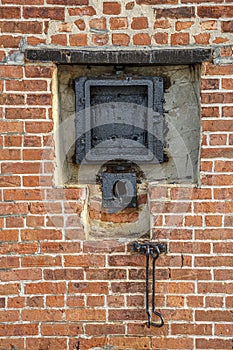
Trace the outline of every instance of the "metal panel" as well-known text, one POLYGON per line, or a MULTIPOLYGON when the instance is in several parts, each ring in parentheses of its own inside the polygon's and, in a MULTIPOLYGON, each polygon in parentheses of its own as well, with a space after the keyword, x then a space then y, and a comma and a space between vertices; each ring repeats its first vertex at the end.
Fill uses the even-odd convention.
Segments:
POLYGON ((136 182, 136 173, 102 173, 102 202, 103 208, 107 208, 110 213, 113 213, 128 208, 135 208, 137 205, 136 182))
POLYGON ((137 162, 150 162, 157 163, 163 161, 163 79, 159 77, 143 77, 135 79, 129 78, 121 79, 94 79, 80 78, 75 81, 76 101, 76 162, 98 163, 116 159, 124 159, 137 162))

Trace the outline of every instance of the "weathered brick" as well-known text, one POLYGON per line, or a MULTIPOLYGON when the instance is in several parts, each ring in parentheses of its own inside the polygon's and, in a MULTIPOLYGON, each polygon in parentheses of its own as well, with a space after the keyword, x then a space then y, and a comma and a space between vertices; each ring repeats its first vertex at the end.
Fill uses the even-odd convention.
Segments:
POLYGON ((127 17, 120 17, 118 18, 110 18, 110 29, 113 30, 118 30, 127 29, 128 25, 128 21, 127 17))
POLYGON ((134 30, 139 30, 148 28, 148 21, 147 17, 135 17, 132 19, 131 28, 134 30))
POLYGON ((83 7, 79 7, 81 8, 77 7, 68 9, 68 11, 70 16, 92 16, 96 15, 96 9, 95 11, 94 7, 90 6, 85 6, 83 7))
POLYGON ((23 12, 23 16, 25 19, 34 18, 45 18, 53 20, 64 20, 64 16, 65 16, 64 12, 64 8, 56 7, 51 8, 45 7, 24 7, 23 12))
POLYGON ((233 7, 231 6, 199 6, 197 10, 197 14, 199 17, 208 18, 223 18, 232 17, 233 15, 233 7))
POLYGON ((195 17, 195 7, 191 6, 189 7, 183 7, 165 8, 163 9, 159 8, 155 8, 155 14, 157 19, 163 18, 167 19, 168 18, 174 19, 187 18, 191 18, 195 17))
POLYGON ((144 34, 145 33, 141 33, 139 34, 135 34, 133 37, 133 44, 136 45, 150 45, 151 43, 151 39, 150 35, 146 33, 144 34))
POLYGON ((70 44, 72 46, 87 46, 87 41, 88 39, 87 34, 74 34, 69 36, 70 44))
POLYGON ((103 13, 107 15, 119 15, 121 12, 121 4, 118 2, 104 2, 103 5, 103 13))
POLYGON ((128 46, 130 41, 130 39, 129 35, 125 34, 120 34, 121 33, 117 34, 113 34, 112 37, 112 41, 113 45, 122 46, 128 46))

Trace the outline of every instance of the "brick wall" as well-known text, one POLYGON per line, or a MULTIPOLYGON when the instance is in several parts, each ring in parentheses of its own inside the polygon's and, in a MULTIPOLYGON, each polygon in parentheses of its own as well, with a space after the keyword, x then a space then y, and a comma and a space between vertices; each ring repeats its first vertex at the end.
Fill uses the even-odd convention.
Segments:
POLYGON ((232 252, 233 194, 232 184, 233 176, 233 60, 232 56, 233 8, 231 1, 171 0, 102 1, 82 0, 1 0, 0 15, 1 36, 0 41, 0 131, 0 186, 0 253, 0 349, 23 350, 87 349, 109 345, 116 349, 228 349, 232 348, 233 316, 232 252), (33 63, 24 61, 18 47, 23 47, 45 44, 51 47, 59 45, 77 47, 83 46, 119 48, 167 47, 200 46, 213 47, 213 61, 202 64, 201 97, 201 111, 202 141, 200 159, 200 186, 168 184, 150 184, 150 205, 153 224, 152 233, 153 241, 167 242, 169 253, 158 258, 156 293, 156 304, 166 320, 163 328, 147 328, 145 309, 145 257, 130 253, 131 242, 124 244, 117 241, 86 241, 80 217, 86 198, 86 188, 57 188, 53 185, 56 162, 54 153, 52 102, 52 78, 57 66, 51 63, 33 63))

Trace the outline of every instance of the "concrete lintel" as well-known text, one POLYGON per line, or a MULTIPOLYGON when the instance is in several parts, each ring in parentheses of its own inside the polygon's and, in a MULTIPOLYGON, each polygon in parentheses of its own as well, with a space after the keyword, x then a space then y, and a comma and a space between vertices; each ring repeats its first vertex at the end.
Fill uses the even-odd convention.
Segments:
POLYGON ((212 56, 212 50, 203 48, 185 48, 154 49, 118 50, 114 50, 72 49, 61 49, 41 48, 39 49, 31 48, 25 50, 25 56, 28 61, 53 62, 59 64, 106 65, 117 65, 115 64, 125 65, 174 65, 195 64, 210 60, 212 56))

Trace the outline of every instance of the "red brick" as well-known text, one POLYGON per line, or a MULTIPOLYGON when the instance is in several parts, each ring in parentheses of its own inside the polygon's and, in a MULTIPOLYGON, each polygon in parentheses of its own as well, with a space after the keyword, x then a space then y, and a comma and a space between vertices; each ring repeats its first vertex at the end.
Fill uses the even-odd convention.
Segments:
POLYGON ((107 34, 93 34, 92 36, 92 40, 93 44, 97 45, 98 46, 103 46, 107 44, 109 40, 109 35, 107 34))
POLYGON ((32 297, 27 297, 26 302, 27 306, 31 308, 36 308, 41 307, 41 309, 44 305, 44 297, 42 296, 34 296, 32 297))
POLYGON ((78 29, 82 31, 85 30, 86 27, 85 22, 84 20, 80 19, 78 20, 77 20, 74 22, 78 29))
POLYGON ((87 7, 83 6, 85 7, 79 7, 81 8, 75 7, 77 8, 72 8, 68 9, 69 15, 72 16, 81 16, 79 17, 86 16, 92 16, 96 15, 96 10, 91 6, 85 6, 87 7))
POLYGON ((195 266, 205 267, 206 266, 212 267, 231 266, 232 259, 230 258, 232 257, 225 255, 227 256, 219 256, 201 257, 195 257, 195 266))
MULTIPOLYGON (((95 18, 91 20, 90 19, 89 25, 91 29, 95 29, 104 30, 106 29, 106 18, 102 17, 103 18, 95 18)), ((110 21, 113 20, 112 18, 110 21)), ((118 20, 117 18, 116 20, 118 20)))
POLYGON ((183 307, 184 305, 184 296, 167 296, 167 306, 172 307, 183 307))
MULTIPOLYGON (((227 78, 223 78, 222 81, 222 88, 225 89, 229 90, 233 90, 233 79, 227 78)), ((228 107, 226 108, 230 108, 232 107, 228 107)))
POLYGON ((224 226, 227 227, 232 227, 233 221, 233 217, 231 216, 226 215, 224 219, 224 226))
MULTIPOLYGON (((212 76, 219 75, 232 75, 233 73, 233 65, 226 65, 220 66, 222 65, 216 65, 209 63, 206 66, 206 75, 214 75, 212 76)), ((233 6, 232 9, 233 11, 233 6)))
POLYGON ((202 216, 194 215, 192 216, 186 216, 185 219, 185 226, 195 226, 193 227, 197 226, 195 227, 200 226, 202 226, 202 216))
POLYGON ((27 41, 28 45, 36 46, 40 44, 46 44, 46 40, 44 39, 31 36, 27 38, 27 41))
POLYGON ((81 267, 93 267, 97 266, 99 267, 104 266, 104 256, 92 255, 86 255, 82 254, 84 255, 76 255, 78 256, 72 255, 68 255, 64 256, 65 264, 65 266, 70 267, 80 266, 81 267))
POLYGON ((233 52, 231 47, 224 47, 220 49, 221 56, 227 57, 226 56, 228 57, 233 55, 232 54, 233 52))
POLYGON ((182 334, 183 335, 212 335, 212 328, 210 324, 172 324, 171 329, 171 334, 174 335, 182 334))
POLYGON ((82 333, 82 330, 80 325, 79 324, 65 323, 61 323, 57 324, 42 324, 41 329, 41 334, 44 336, 58 336, 56 337, 65 336, 75 336, 82 333))
POLYGON ((202 18, 222 18, 233 17, 233 7, 231 6, 199 6, 197 10, 197 15, 202 18))
POLYGON ((205 218, 205 222, 206 226, 221 227, 222 225, 222 217, 221 215, 215 216, 217 215, 206 215, 205 218))
POLYGON ((19 176, 0 176, 0 185, 2 188, 5 187, 16 187, 20 186, 21 182, 21 181, 19 176))
POLYGON ((28 187, 39 187, 48 186, 52 186, 53 182, 53 178, 50 176, 24 176, 23 179, 23 186, 28 187))
POLYGON ((64 20, 65 18, 64 8, 54 7, 51 8, 47 7, 24 7, 23 12, 23 16, 25 19, 34 18, 41 18, 39 19, 47 18, 53 20, 64 20))
POLYGON ((9 94, 4 93, 0 95, 0 103, 3 105, 23 105, 25 100, 25 99, 24 95, 20 94, 9 94))
POLYGON ((3 48, 18 48, 19 44, 21 40, 21 36, 16 36, 18 37, 11 35, 1 35, 0 40, 0 47, 3 48))
MULTIPOLYGON (((7 108, 6 111, 6 118, 9 119, 45 119, 46 117, 46 109, 44 108, 17 108, 17 114, 15 108, 7 108)), ((9 82, 13 85, 14 85, 13 82, 9 82)))
POLYGON ((139 30, 148 28, 148 21, 147 17, 135 17, 132 19, 131 28, 134 30, 139 30))
POLYGON ((67 306, 72 307, 70 308, 75 307, 84 307, 84 296, 69 296, 68 294, 67 301, 67 306))
MULTIPOLYGON (((23 71, 22 67, 7 65, 1 65, 1 69, 0 74, 1 78, 13 78, 18 79, 23 77, 23 71)), ((17 81, 12 82, 15 83, 17 83, 17 81)))
POLYGON ((61 5, 68 6, 74 6, 72 5, 79 6, 88 5, 89 1, 87 0, 46 0, 47 4, 61 5))
POLYGON ((17 163, 3 163, 2 166, 2 173, 6 173, 21 174, 27 173, 30 174, 39 173, 41 169, 41 164, 39 163, 29 163, 31 162, 23 163, 19 163, 15 162, 17 163))
POLYGON ((45 93, 43 94, 28 94, 27 97, 27 104, 30 105, 51 105, 52 98, 50 94, 45 94, 45 93))
POLYGON ((107 297, 107 301, 108 307, 123 307, 124 305, 124 298, 123 296, 115 295, 110 295, 107 297))
POLYGON ((233 122, 232 120, 203 120, 203 130, 206 131, 230 131, 232 130, 233 122))
POLYGON ((41 137, 39 136, 24 136, 24 140, 23 145, 25 147, 41 147, 41 137))
POLYGON ((112 41, 113 45, 122 46, 128 46, 130 41, 130 37, 126 34, 113 34, 112 37, 112 41))
POLYGON ((40 189, 36 190, 24 190, 20 189, 16 190, 13 189, 9 190, 5 190, 4 193, 4 198, 6 201, 19 200, 38 200, 42 199, 42 193, 40 189))
POLYGON ((67 38, 66 34, 59 34, 55 35, 52 35, 51 38, 51 44, 65 46, 67 46, 67 38))
POLYGON ((95 309, 79 309, 73 310, 69 309, 71 310, 67 310, 66 315, 68 321, 105 321, 106 319, 106 312, 105 310, 95 309))
POLYGON ((161 33, 156 33, 154 36, 155 42, 158 44, 168 44, 168 35, 167 33, 159 32, 161 33))
POLYGON ((103 308, 104 304, 104 296, 87 296, 87 306, 94 307, 98 306, 102 306, 103 308))
POLYGON ((27 65, 25 68, 25 76, 28 78, 51 78, 53 73, 54 68, 53 67, 45 66, 41 66, 27 65))
POLYGON ((21 147, 22 143, 22 136, 5 136, 4 139, 4 143, 5 147, 21 147))
POLYGON ((220 243, 214 243, 214 253, 230 253, 232 252, 233 244, 233 243, 229 242, 224 242, 220 243))
POLYGON ((227 135, 225 134, 212 134, 210 135, 209 136, 209 141, 211 146, 222 145, 226 145, 227 143, 227 135))
POLYGON ((125 269, 121 269, 117 268, 119 269, 91 269, 87 271, 86 272, 86 278, 89 280, 103 280, 126 279, 126 271, 125 269))
POLYGON ((109 321, 118 321, 135 320, 146 320, 146 315, 144 310, 130 309, 112 309, 110 310, 109 311, 109 321))
POLYGON ((17 217, 7 217, 6 220, 6 226, 7 228, 20 227, 24 227, 24 219, 23 217, 19 217, 15 216, 17 217))
POLYGON ((4 202, 0 203, 0 215, 8 215, 23 214, 27 214, 28 212, 28 205, 25 203, 19 203, 15 204, 11 203, 4 202))
POLYGON ((43 121, 45 122, 36 122, 30 123, 32 122, 26 122, 25 125, 26 132, 31 133, 38 133, 36 134, 44 133, 48 133, 52 131, 53 127, 53 123, 49 121, 47 122, 43 121))
POLYGON ((110 266, 144 266, 145 261, 145 257, 141 256, 129 255, 128 256, 124 255, 117 255, 115 256, 113 255, 108 257, 109 265, 110 266))
POLYGON ((84 273, 82 269, 72 269, 65 268, 61 269, 48 269, 44 270, 44 279, 47 280, 83 280, 84 278, 84 273))
POLYGON ((103 5, 103 13, 107 15, 119 15, 121 12, 121 4, 118 2, 104 2, 103 5))
POLYGON ((69 293, 74 294, 72 293, 83 294, 81 293, 88 294, 107 294, 108 292, 108 284, 105 282, 100 282, 102 283, 96 282, 70 282, 68 288, 69 293))
POLYGON ((116 324, 103 324, 99 323, 101 324, 87 324, 86 327, 86 333, 92 335, 97 336, 100 334, 106 335, 111 334, 124 334, 124 325, 116 324))
POLYGON ((25 241, 42 240, 52 239, 53 240, 60 240, 62 236, 61 232, 59 230, 51 229, 34 229, 36 230, 30 229, 26 229, 21 231, 21 239, 25 241))
MULTIPOLYGON (((224 160, 217 160, 215 163, 215 172, 233 172, 233 163, 232 161, 224 160)), ((228 188, 224 188, 220 190, 219 189, 215 189, 215 194, 216 194, 220 195, 220 197, 215 197, 219 199, 223 199, 226 198, 222 196, 227 196, 228 200, 229 198, 229 194, 231 197, 232 193, 232 189, 231 188, 227 189, 228 188), (221 194, 221 192, 219 191, 223 191, 221 196, 221 194)))
MULTIPOLYGON (((20 311, 16 310, 0 310, 0 322, 3 323, 16 322, 20 320, 20 311)), ((1 345, 1 340, 0 343, 1 345)))
POLYGON ((219 117, 219 107, 202 107, 201 111, 202 117, 202 118, 206 118, 210 117, 211 118, 215 118, 219 117))
POLYGON ((178 45, 187 45, 189 42, 189 33, 173 33, 175 34, 171 34, 171 45, 175 46, 178 45))
POLYGON ((36 255, 38 256, 26 256, 22 258, 22 266, 25 267, 37 267, 54 266, 61 266, 61 257, 44 256, 40 256, 36 255))
POLYGON ((0 295, 5 295, 18 294, 20 290, 20 285, 19 283, 17 284, 5 284, 0 286, 0 295))
POLYGON ((203 296, 200 296, 195 295, 191 296, 187 296, 187 304, 188 306, 193 308, 202 307, 204 306, 204 300, 203 296))
POLYGON ((133 343, 134 345, 134 349, 136 350, 146 349, 150 349, 150 339, 147 337, 127 337, 121 336, 123 337, 114 337, 110 338, 110 344, 119 349, 129 348, 133 343))
POLYGON ((47 212, 55 214, 56 213, 60 213, 62 212, 61 203, 57 202, 42 202, 44 203, 38 202, 32 202, 30 205, 30 212, 33 214, 46 214, 47 212))
POLYGON ((87 46, 87 38, 88 40, 87 34, 74 34, 69 36, 70 44, 72 46, 87 46))
POLYGON ((198 285, 198 292, 201 294, 207 294, 211 293, 215 294, 219 293, 224 294, 232 294, 233 290, 233 288, 232 283, 216 282, 211 282, 213 283, 207 282, 199 282, 198 285))
POLYGON ((9 19, 20 18, 20 7, 12 7, 14 6, 9 7, 5 6, 1 6, 0 11, 0 18, 5 19, 9 19))
POLYGON ((21 157, 20 150, 10 149, 0 149, 0 160, 20 160, 21 157))
MULTIPOLYGON (((2 281, 10 281, 8 282, 15 281, 19 281, 34 280, 38 280, 42 278, 42 273, 40 269, 18 269, 15 268, 9 271, 0 271, 0 276, 2 281)), ((18 286, 17 285, 13 285, 16 293, 11 293, 14 294, 18 294, 19 292, 20 291, 18 286)))
POLYGON ((45 322, 61 321, 62 319, 63 314, 62 310, 46 310, 36 309, 32 309, 30 310, 23 310, 22 313, 22 320, 25 321, 47 321, 45 322))
POLYGON ((186 30, 184 29, 188 29, 195 23, 191 21, 187 21, 183 22, 179 21, 177 22, 176 22, 175 26, 177 31, 186 30))
POLYGON ((211 296, 207 296, 206 299, 206 307, 215 308, 222 308, 223 306, 223 297, 211 296))
POLYGON ((37 253, 38 249, 37 243, 15 243, 10 243, 8 244, 2 244, 0 248, 0 253, 3 254, 14 254, 12 253, 19 254, 32 254, 37 253))
POLYGON ((44 225, 44 217, 32 216, 27 216, 26 221, 26 226, 29 227, 39 227, 44 225))
POLYGON ((171 27, 171 22, 170 24, 169 20, 158 20, 156 21, 155 21, 154 25, 154 29, 160 28, 163 29, 167 29, 171 27))
POLYGON ((30 336, 39 334, 38 333, 38 325, 34 324, 15 324, 13 325, 9 324, 7 325, 0 325, 0 335, 3 336, 7 337, 12 336, 21 336, 22 334, 26 336, 28 335, 30 336))
POLYGON ((150 45, 151 43, 151 36, 150 38, 149 34, 145 33, 146 34, 141 33, 139 34, 135 34, 133 37, 133 44, 136 45, 150 45))
POLYGON ((21 22, 17 21, 19 22, 2 22, 1 21, 0 26, 2 33, 13 33, 32 34, 41 34, 42 32, 42 23, 30 21, 26 22, 21 22))
POLYGON ((8 308, 19 308, 17 309, 24 308, 26 306, 25 301, 26 299, 24 297, 20 297, 16 296, 18 297, 9 297, 8 300, 8 308))
POLYGON ((195 41, 197 44, 204 45, 208 45, 210 40, 210 34, 208 33, 201 33, 199 34, 194 36, 195 41))
POLYGON ((53 282, 54 283, 48 282, 37 282, 35 283, 25 284, 25 294, 64 294, 66 289, 66 287, 65 283, 59 282, 61 283, 53 282))
POLYGON ((167 19, 168 18, 174 19, 187 18, 191 18, 195 17, 195 7, 189 6, 191 7, 183 7, 169 8, 163 9, 159 8, 155 8, 155 12, 157 20, 158 19, 163 18, 167 19))
POLYGON ((203 321, 216 322, 231 322, 232 320, 232 311, 230 310, 210 310, 206 311, 200 310, 196 310, 195 315, 196 320, 198 321, 205 322, 203 321))
POLYGON ((231 345, 231 340, 227 339, 217 339, 219 338, 211 339, 206 339, 202 338, 204 339, 198 339, 196 340, 197 348, 200 349, 219 349, 223 350, 224 349, 228 349, 230 348, 232 344, 231 345))
POLYGON ((128 21, 127 17, 121 17, 117 18, 110 18, 110 29, 113 30, 127 29, 128 27, 128 21))

